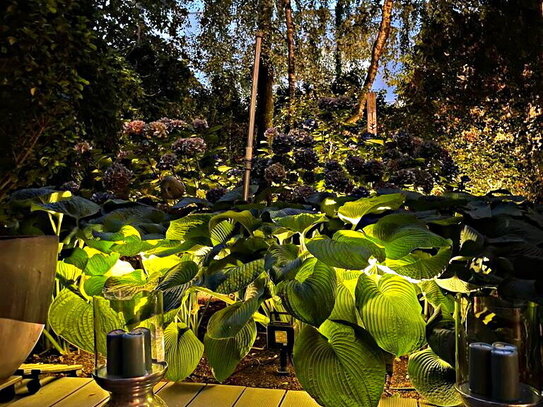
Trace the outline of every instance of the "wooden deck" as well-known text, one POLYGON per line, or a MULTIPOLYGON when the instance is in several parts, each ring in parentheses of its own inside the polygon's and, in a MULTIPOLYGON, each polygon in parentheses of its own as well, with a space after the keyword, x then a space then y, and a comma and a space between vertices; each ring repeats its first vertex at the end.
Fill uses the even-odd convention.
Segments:
MULTIPOLYGON (((318 407, 317 403, 305 392, 255 388, 225 385, 211 385, 191 383, 173 383, 161 382, 154 388, 160 397, 171 407, 318 407)), ((103 405, 109 395, 97 385, 92 379, 84 378, 66 378, 56 380, 42 388, 39 392, 33 395, 18 398, 8 403, 0 403, 0 407, 95 407, 103 405)), ((379 407, 427 407, 429 406, 411 399, 393 398, 381 399, 379 407)))

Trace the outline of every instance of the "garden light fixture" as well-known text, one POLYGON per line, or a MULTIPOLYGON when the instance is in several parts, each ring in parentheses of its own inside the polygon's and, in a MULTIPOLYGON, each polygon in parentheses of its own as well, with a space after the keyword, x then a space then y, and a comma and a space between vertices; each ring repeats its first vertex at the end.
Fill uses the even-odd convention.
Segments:
POLYGON ((271 314, 271 319, 267 329, 267 345, 268 349, 275 349, 280 350, 280 369, 276 372, 280 375, 288 375, 289 373, 287 369, 289 359, 293 349, 294 343, 294 328, 292 322, 292 318, 288 313, 284 312, 273 311, 271 314))

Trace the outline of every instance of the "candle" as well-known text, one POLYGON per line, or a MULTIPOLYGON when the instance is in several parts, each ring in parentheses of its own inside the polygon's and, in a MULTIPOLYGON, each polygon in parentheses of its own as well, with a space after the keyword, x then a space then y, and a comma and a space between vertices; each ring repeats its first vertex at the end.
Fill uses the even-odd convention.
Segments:
POLYGON ((490 397, 491 393, 491 357, 492 347, 490 344, 481 342, 477 342, 469 344, 469 388, 472 393, 486 397, 490 397))
POLYGON ((146 374, 145 355, 145 334, 142 332, 131 332, 129 333, 125 333, 122 337, 122 349, 123 359, 122 370, 122 376, 126 378, 143 376, 146 374))
POLYGON ((144 336, 145 359, 145 366, 148 373, 152 373, 152 362, 153 364, 152 354, 151 331, 147 328, 142 327, 138 327, 131 332, 134 333, 142 333, 144 336))
POLYGON ((517 347, 507 343, 501 342, 497 342, 492 345, 491 363, 492 371, 492 399, 501 402, 511 402, 518 401, 520 397, 519 362, 517 347))
POLYGON ((123 363, 122 356, 122 338, 124 333, 125 335, 125 330, 113 330, 107 334, 106 340, 107 362, 107 376, 121 376, 122 372, 122 367, 123 363))

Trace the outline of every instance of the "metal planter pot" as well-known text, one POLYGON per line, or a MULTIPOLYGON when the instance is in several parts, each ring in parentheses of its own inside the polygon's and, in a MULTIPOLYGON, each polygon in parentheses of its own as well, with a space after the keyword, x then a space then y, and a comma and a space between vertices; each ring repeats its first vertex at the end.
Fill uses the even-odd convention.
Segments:
POLYGON ((38 236, 34 237, 0 237, 0 380, 9 377, 24 361, 32 350, 41 334, 46 322, 48 310, 52 297, 56 268, 58 245, 58 238, 54 236, 38 236))

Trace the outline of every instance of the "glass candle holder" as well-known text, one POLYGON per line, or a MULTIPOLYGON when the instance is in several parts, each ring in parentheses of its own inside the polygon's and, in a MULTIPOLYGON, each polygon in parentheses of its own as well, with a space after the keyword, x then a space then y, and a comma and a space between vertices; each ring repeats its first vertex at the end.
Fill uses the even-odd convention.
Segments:
POLYGON ((107 406, 163 406, 163 402, 153 394, 153 388, 164 376, 167 366, 164 353, 163 314, 162 291, 140 291, 128 294, 116 291, 114 292, 105 292, 103 296, 96 296, 93 301, 94 311, 95 361, 94 378, 100 386, 112 394, 107 406))
POLYGON ((496 292, 487 293, 479 292, 466 295, 458 295, 456 305, 456 360, 457 388, 467 406, 513 406, 530 406, 538 404, 541 400, 542 381, 541 340, 539 309, 537 304, 526 301, 509 302, 499 297, 496 292))

